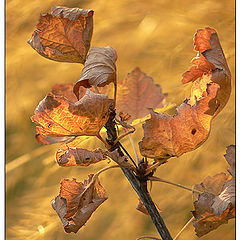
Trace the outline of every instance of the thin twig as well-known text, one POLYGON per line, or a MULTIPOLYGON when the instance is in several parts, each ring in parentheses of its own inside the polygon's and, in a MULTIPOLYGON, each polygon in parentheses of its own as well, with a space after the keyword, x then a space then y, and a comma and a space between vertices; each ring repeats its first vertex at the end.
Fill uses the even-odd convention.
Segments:
POLYGON ((163 178, 153 177, 148 177, 149 180, 154 181, 162 182, 170 184, 184 189, 189 191, 194 192, 201 194, 204 193, 198 190, 193 189, 180 184, 176 183, 166 180, 162 179, 163 178))
POLYGON ((114 84, 114 109, 116 105, 117 93, 117 81, 115 81, 114 84))
POLYGON ((174 238, 173 240, 176 240, 186 228, 193 220, 194 218, 193 216, 183 227, 174 238))
POLYGON ((97 176, 101 174, 103 172, 113 168, 118 168, 121 166, 117 165, 111 165, 113 166, 109 166, 102 169, 98 171, 95 175, 97 175, 97 176))
POLYGON ((143 236, 138 238, 135 240, 148 239, 161 240, 161 239, 155 237, 147 236, 143 236))
POLYGON ((111 147, 107 142, 106 140, 102 138, 100 134, 98 132, 97 138, 102 141, 107 149, 110 149, 111 147))
POLYGON ((137 169, 137 166, 135 162, 132 158, 131 156, 119 141, 119 144, 122 149, 132 162, 137 169))
POLYGON ((134 132, 136 130, 134 129, 131 130, 127 132, 126 132, 120 136, 114 141, 114 145, 118 142, 123 138, 128 135, 134 132))
POLYGON ((145 175, 147 175, 152 171, 158 167, 166 161, 166 159, 162 159, 153 164, 149 167, 146 169, 145 175))

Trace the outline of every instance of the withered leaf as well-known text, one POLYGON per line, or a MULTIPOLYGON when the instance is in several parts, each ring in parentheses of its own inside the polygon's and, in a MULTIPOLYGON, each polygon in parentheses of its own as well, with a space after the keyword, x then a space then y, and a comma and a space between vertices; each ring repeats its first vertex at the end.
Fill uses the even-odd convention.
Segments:
MULTIPOLYGON (((138 199, 139 201, 137 206, 136 209, 141 212, 145 214, 145 215, 149 215, 149 214, 146 208, 141 200, 142 199, 138 199)), ((162 213, 162 210, 158 208, 159 207, 155 204, 156 207, 160 214, 161 211, 162 213)))
POLYGON ((177 110, 177 114, 173 116, 170 116, 166 114, 158 114, 151 110, 150 109, 151 119, 148 119, 143 126, 144 132, 144 137, 139 144, 141 153, 144 156, 152 158, 168 158, 172 156, 179 156, 186 152, 194 150, 202 144, 208 138, 210 131, 212 119, 216 116, 225 105, 229 98, 231 90, 231 76, 216 33, 212 28, 206 28, 198 31, 195 37, 195 49, 203 52, 202 58, 206 61, 212 61, 215 65, 215 69, 205 69, 201 68, 200 75, 195 72, 200 70, 197 68, 199 65, 187 72, 184 76, 194 82, 192 88, 191 95, 177 110), (217 60, 214 58, 220 58, 217 60), (195 80, 200 77, 200 79, 195 80))
POLYGON ((69 147, 68 149, 59 149, 56 154, 56 160, 60 166, 68 167, 69 166, 89 166, 89 165, 106 159, 106 153, 101 149, 96 149, 92 151, 86 150, 87 149, 69 147))
POLYGON ((35 115, 31 118, 33 122, 41 125, 37 127, 37 139, 39 143, 44 144, 49 144, 53 143, 58 142, 58 139, 54 139, 53 137, 59 138, 59 141, 63 141, 63 137, 70 137, 71 140, 73 137, 85 135, 90 136, 98 136, 100 129, 104 126, 108 119, 109 115, 108 111, 110 106, 113 102, 113 100, 102 94, 97 94, 87 89, 85 94, 77 103, 73 103, 62 96, 49 93, 39 104, 35 110, 35 115))
POLYGON ((52 202, 52 208, 56 211, 62 222, 65 230, 68 233, 72 232, 76 233, 87 221, 91 216, 94 211, 108 198, 105 189, 101 185, 96 175, 90 174, 88 180, 84 180, 84 182, 77 182, 76 179, 71 180, 67 179, 63 179, 61 182, 60 193, 52 202))
MULTIPOLYGON (((139 144, 141 153, 144 156, 152 158, 167 158, 173 156, 179 156, 186 152, 196 149, 200 145, 207 139, 210 129, 213 116, 209 115, 205 113, 209 108, 208 104, 211 99, 215 98, 219 87, 217 84, 214 83, 205 85, 205 93, 209 93, 192 106, 187 103, 183 103, 177 110, 177 114, 173 116, 170 116, 166 114, 159 114, 150 109, 151 119, 146 120, 143 126, 144 132, 144 137, 139 144)), ((211 75, 206 76, 210 79, 211 75)))
POLYGON ((117 59, 117 54, 115 50, 111 47, 110 46, 106 47, 93 47, 91 48, 86 61, 79 80, 77 82, 74 87, 74 92, 79 100, 79 96, 78 94, 80 86, 87 88, 94 86, 102 87, 111 83, 112 82, 116 82, 116 67, 115 63, 117 59))
POLYGON ((167 93, 162 93, 162 89, 160 85, 154 83, 152 77, 148 76, 137 67, 129 73, 125 79, 118 84, 117 105, 116 107, 118 112, 122 112, 127 113, 131 115, 131 120, 138 119, 136 118, 141 118, 149 114, 148 108, 158 108, 163 107, 164 103, 163 103, 167 96, 167 93))
POLYGON ((202 236, 215 229, 222 224, 227 223, 229 219, 234 218, 235 216, 235 179, 228 175, 224 173, 220 173, 212 177, 208 176, 201 184, 196 184, 193 188, 203 192, 204 193, 195 195, 198 200, 194 202, 194 206, 195 210, 191 212, 195 218, 193 222, 197 236, 201 237, 202 236))
POLYGON ((226 154, 224 156, 230 166, 230 169, 228 169, 229 173, 235 178, 236 172, 236 147, 235 145, 231 145, 227 147, 226 154))
POLYGON ((76 8, 69 8, 56 6, 51 9, 51 12, 46 14, 40 15, 39 23, 36 25, 36 29, 32 35, 32 39, 27 42, 42 56, 55 61, 64 62, 69 62, 84 63, 89 49, 92 36, 93 28, 93 10, 88 10, 76 8))
POLYGON ((197 65, 192 67, 187 71, 183 75, 182 83, 186 83, 192 81, 194 81, 205 73, 212 72, 212 76, 211 80, 219 85, 220 87, 219 91, 215 99, 213 99, 211 104, 215 104, 216 100, 219 106, 215 114, 216 115, 221 111, 226 104, 230 96, 231 90, 231 74, 228 66, 215 29, 207 27, 203 29, 199 29, 195 35, 194 42, 195 50, 199 51, 198 54, 200 57, 193 58, 193 63, 197 65))

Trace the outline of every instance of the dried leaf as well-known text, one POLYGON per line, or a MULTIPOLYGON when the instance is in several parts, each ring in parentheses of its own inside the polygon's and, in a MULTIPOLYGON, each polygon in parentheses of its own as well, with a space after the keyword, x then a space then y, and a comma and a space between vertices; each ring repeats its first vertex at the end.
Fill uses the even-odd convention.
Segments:
POLYGON ((93 28, 93 10, 88 10, 76 8, 69 8, 56 6, 52 8, 50 13, 40 15, 40 19, 32 36, 32 39, 28 43, 42 56, 55 61, 64 62, 69 62, 84 63, 89 49, 92 36, 93 28))
MULTIPOLYGON (((144 137, 139 144, 141 153, 144 156, 151 158, 167 158, 171 156, 179 156, 186 152, 196 149, 199 146, 206 140, 209 134, 211 123, 213 116, 204 113, 209 110, 208 102, 216 96, 218 89, 218 85, 214 83, 205 85, 208 95, 200 100, 192 106, 187 103, 183 103, 177 110, 177 114, 173 116, 170 116, 166 114, 159 114, 150 109, 151 119, 146 120, 143 125, 144 133, 144 137)), ((210 78, 211 74, 206 77, 210 78)))
POLYGON ((236 187, 235 186, 235 179, 230 179, 232 180, 227 181, 223 188, 222 192, 217 196, 214 199, 214 203, 213 201, 212 207, 216 216, 220 217, 226 209, 230 209, 234 207, 235 207, 236 199, 235 201, 236 196, 235 191, 236 187))
POLYGON ((195 49, 203 51, 202 54, 204 61, 212 61, 211 64, 215 64, 215 68, 210 71, 202 68, 196 68, 200 66, 200 64, 188 72, 187 79, 190 79, 191 74, 191 81, 194 81, 191 92, 191 96, 177 109, 177 114, 173 116, 165 114, 158 114, 151 110, 150 109, 151 119, 148 119, 143 126, 144 132, 144 137, 139 144, 141 153, 144 156, 152 158, 168 158, 172 156, 179 156, 186 152, 194 150, 202 144, 208 138, 210 131, 212 119, 216 116, 225 105, 229 98, 231 90, 231 76, 216 33, 214 29, 206 28, 198 31, 195 37, 195 49), (201 74, 199 75, 195 72, 201 70, 201 74), (201 78, 195 81, 199 76, 201 76, 201 78))
POLYGON ((131 71, 123 81, 118 84, 117 106, 116 107, 118 112, 122 112, 130 114, 132 118, 130 119, 132 120, 146 116, 149 112, 148 113, 148 108, 158 108, 163 107, 164 103, 163 103, 167 96, 167 93, 162 93, 162 89, 160 85, 154 83, 153 79, 140 70, 141 69, 137 67, 131 71))
MULTIPOLYGON (((138 199, 139 201, 137 206, 136 209, 141 212, 147 215, 149 215, 149 214, 146 208, 141 200, 142 199, 138 199)), ((163 212, 162 211, 161 208, 160 210, 156 204, 155 205, 159 213, 163 212)))
POLYGON ((195 50, 199 51, 200 57, 193 58, 193 63, 197 65, 192 67, 188 71, 183 74, 182 82, 185 83, 192 81, 194 81, 205 73, 212 72, 212 76, 211 80, 215 83, 217 83, 220 87, 219 91, 215 99, 212 100, 213 104, 216 100, 219 106, 215 114, 216 115, 221 111, 226 104, 230 96, 231 90, 231 74, 229 69, 222 49, 215 29, 208 27, 204 29, 199 29, 195 35, 194 42, 195 50))
POLYGON ((59 149, 56 154, 56 160, 60 166, 68 167, 69 166, 89 166, 89 165, 106 159, 106 155, 102 149, 96 149, 92 151, 80 148, 70 148, 70 147, 67 149, 59 149))
MULTIPOLYGON (((228 175, 224 173, 220 173, 212 177, 208 176, 201 184, 196 184, 193 188, 204 192, 205 193, 195 195, 198 200, 194 202, 194 206, 195 210, 191 212, 195 218, 193 222, 197 236, 201 237, 202 236, 215 229, 222 224, 227 223, 229 219, 230 219, 235 217, 235 179, 228 175)), ((227 151, 234 147, 233 145, 229 146, 227 151)), ((236 155, 234 153, 233 157, 236 155)))
POLYGON ((227 147, 226 154, 224 156, 230 166, 230 169, 228 169, 229 173, 235 178, 236 172, 236 160, 235 162, 236 156, 236 147, 235 145, 231 145, 227 147))
POLYGON ((108 198, 105 189, 101 185, 97 177, 91 174, 88 180, 84 180, 84 183, 76 182, 76 179, 71 180, 67 179, 63 179, 61 182, 60 193, 52 202, 52 206, 59 216, 63 224, 64 228, 67 233, 73 232, 76 233, 87 221, 91 216, 94 211, 108 198))
POLYGON ((104 126, 108 119, 109 115, 108 111, 110 106, 113 102, 113 100, 102 94, 97 94, 87 89, 85 94, 78 102, 74 103, 68 101, 65 97, 57 95, 50 93, 40 102, 35 111, 35 115, 30 119, 34 122, 40 125, 37 129, 37 140, 42 144, 49 144, 62 141, 64 137, 69 137, 73 141, 73 137, 85 135, 90 136, 98 136, 100 129, 104 126), (57 139, 52 138, 56 137, 57 139))
POLYGON ((111 47, 107 46, 109 47, 93 47, 91 48, 83 69, 79 80, 77 82, 74 87, 74 92, 78 98, 79 99, 78 93, 79 91, 79 87, 82 86, 88 88, 95 86, 102 87, 111 83, 112 82, 116 82, 116 67, 115 63, 117 59, 117 54, 115 50, 111 47))

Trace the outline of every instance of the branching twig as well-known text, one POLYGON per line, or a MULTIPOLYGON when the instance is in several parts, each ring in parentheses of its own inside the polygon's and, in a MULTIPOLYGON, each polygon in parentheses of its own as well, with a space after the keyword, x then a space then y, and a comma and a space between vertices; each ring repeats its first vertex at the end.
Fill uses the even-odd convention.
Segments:
POLYGON ((201 192, 201 191, 190 188, 177 183, 172 182, 167 180, 161 179, 163 178, 153 177, 148 177, 149 180, 154 181, 162 182, 170 184, 184 189, 189 191, 194 192, 201 194, 204 192, 201 192))
MULTIPOLYGON (((142 180, 137 177, 131 169, 129 169, 121 168, 123 172, 134 189, 137 193, 147 210, 152 219, 152 220, 156 227, 163 240, 172 240, 172 238, 169 232, 154 203, 147 189, 147 184, 146 179, 142 180)), ((107 133, 108 137, 107 142, 112 146, 110 150, 113 151, 116 149, 118 149, 119 154, 123 156, 123 154, 120 148, 120 142, 114 143, 117 138, 117 134, 115 126, 115 122, 114 119, 116 114, 114 110, 115 109, 110 109, 111 113, 107 123, 105 125, 106 130, 107 128, 107 133)))

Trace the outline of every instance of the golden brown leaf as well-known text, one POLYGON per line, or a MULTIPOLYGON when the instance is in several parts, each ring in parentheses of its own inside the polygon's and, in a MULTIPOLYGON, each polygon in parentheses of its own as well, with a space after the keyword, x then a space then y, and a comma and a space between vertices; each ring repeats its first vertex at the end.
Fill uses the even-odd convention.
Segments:
POLYGON ((52 202, 52 208, 56 211, 62 222, 65 230, 68 233, 72 232, 76 233, 87 221, 91 216, 94 211, 108 198, 105 189, 101 185, 97 177, 91 174, 88 180, 84 180, 84 182, 77 182, 76 179, 71 180, 67 179, 63 179, 61 182, 60 193, 52 202))
MULTIPOLYGON (((183 103, 177 110, 177 114, 174 116, 170 116, 166 114, 159 114, 150 109, 151 119, 146 120, 143 126, 144 132, 144 137, 139 144, 141 153, 144 156, 152 158, 167 158, 171 156, 179 156, 184 153, 195 149, 206 140, 209 134, 211 123, 213 116, 205 113, 209 108, 208 103, 216 96, 219 86, 214 83, 205 85, 206 89, 205 91, 208 95, 204 97, 192 106, 187 103, 183 103)), ((206 77, 210 78, 211 74, 206 77)))
POLYGON ((100 129, 104 126, 108 119, 109 115, 108 111, 110 106, 113 102, 113 100, 102 94, 97 94, 87 89, 85 94, 78 102, 74 103, 70 102, 65 97, 57 95, 50 93, 40 102, 35 111, 35 115, 30 119, 34 122, 40 125, 37 129, 37 140, 42 144, 50 144, 58 141, 57 139, 53 139, 53 137, 59 138, 59 141, 62 141, 63 137, 68 137, 72 140, 73 137, 85 135, 92 136, 98 136, 100 129))
MULTIPOLYGON (((193 222, 197 236, 201 237, 202 236, 215 229, 221 225, 228 222, 228 220, 235 217, 235 178, 224 173, 220 173, 212 177, 208 176, 201 184, 196 184, 193 188, 204 193, 198 194, 194 193, 195 197, 197 197, 197 201, 194 202, 194 206, 195 210, 191 212, 195 218, 193 222)), ((230 154, 228 150, 235 147, 232 145, 227 148, 227 153, 225 156, 230 154)), ((231 159, 235 157, 235 153, 231 158, 231 159)), ((230 164, 235 161, 231 160, 230 164)))
POLYGON ((163 102, 165 98, 166 100, 167 94, 163 93, 160 85, 154 83, 153 79, 140 70, 141 69, 137 67, 131 71, 123 81, 118 84, 117 105, 116 107, 118 112, 122 112, 127 113, 132 116, 131 120, 144 117, 149 113, 147 108, 158 108, 163 107, 163 102))
POLYGON ((221 111, 226 104, 230 96, 231 90, 231 74, 229 69, 222 49, 215 29, 207 27, 204 29, 199 29, 195 35, 194 42, 195 50, 199 51, 199 57, 194 58, 193 63, 197 66, 192 66, 188 71, 183 74, 182 82, 185 83, 192 81, 194 81, 205 73, 212 72, 212 76, 211 80, 219 85, 220 87, 219 91, 215 99, 212 100, 212 102, 217 102, 219 106, 215 114, 216 115, 221 111))
POLYGON ((92 36, 93 26, 93 10, 88 10, 76 8, 71 8, 61 7, 57 6, 52 8, 51 12, 40 16, 40 19, 32 36, 32 39, 28 43, 41 55, 47 58, 55 61, 64 62, 69 62, 84 63, 86 58, 87 53, 89 49, 92 36))
MULTIPOLYGON (((151 119, 148 119, 143 126, 144 132, 144 137, 139 144, 141 153, 144 156, 152 158, 167 158, 173 156, 179 156, 186 152, 194 150, 202 144, 208 138, 210 131, 212 119, 219 113, 226 104, 229 98, 231 90, 231 76, 223 53, 215 30, 208 28, 198 31, 195 37, 196 49, 204 50, 203 54, 205 61, 209 61, 209 63, 214 64, 215 68, 210 71, 207 69, 201 72, 201 78, 195 81, 194 81, 191 92, 191 96, 177 109, 177 114, 173 116, 170 116, 166 114, 158 114, 151 110, 150 109, 151 119), (208 40, 210 44, 206 44, 208 40)), ((198 78, 198 75, 193 71, 188 72, 192 74, 198 78)))
POLYGON ((116 82, 116 67, 115 63, 117 59, 117 54, 115 50, 111 47, 107 46, 109 47, 93 47, 91 48, 83 69, 79 80, 77 82, 74 87, 74 92, 78 98, 79 99, 78 93, 79 91, 79 87, 82 86, 88 88, 92 87, 93 86, 103 87, 106 85, 110 84, 112 82, 116 82))
POLYGON ((91 164, 96 163, 102 160, 104 160, 106 159, 106 155, 102 149, 96 149, 92 151, 80 148, 70 148, 70 147, 67 149, 59 149, 56 154, 56 160, 60 166, 68 167, 69 166, 88 166, 91 164))

